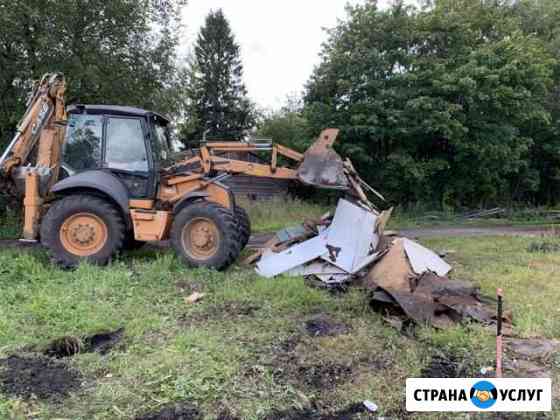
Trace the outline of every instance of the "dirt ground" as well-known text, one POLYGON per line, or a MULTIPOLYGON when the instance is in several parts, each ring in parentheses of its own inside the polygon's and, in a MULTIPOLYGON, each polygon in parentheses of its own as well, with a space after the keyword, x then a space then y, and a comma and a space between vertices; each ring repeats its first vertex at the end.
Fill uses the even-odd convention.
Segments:
POLYGON ((82 378, 80 373, 68 367, 65 363, 43 356, 18 356, 14 355, 0 361, 0 389, 3 393, 17 397, 56 400, 67 396, 70 392, 78 390, 81 386, 82 378))

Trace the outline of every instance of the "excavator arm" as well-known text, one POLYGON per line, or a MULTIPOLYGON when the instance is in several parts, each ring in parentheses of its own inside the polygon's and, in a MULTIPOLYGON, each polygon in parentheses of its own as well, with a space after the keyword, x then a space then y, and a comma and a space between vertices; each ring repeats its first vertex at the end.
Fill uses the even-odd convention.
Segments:
MULTIPOLYGON (((164 188, 160 189, 159 198, 170 203, 176 203, 188 193, 213 188, 212 184, 225 178, 221 175, 212 179, 214 173, 229 174, 239 174, 276 179, 291 180, 320 188, 343 190, 357 198, 375 212, 374 207, 364 192, 364 188, 382 198, 384 198, 360 178, 349 160, 343 161, 332 147, 339 133, 339 129, 325 129, 313 145, 303 154, 278 144, 270 144, 239 142, 209 142, 202 145, 197 153, 189 159, 178 163, 176 167, 185 168, 178 172, 172 172, 163 178, 164 188), (271 152, 270 163, 257 163, 223 157, 224 154, 247 153, 257 152, 271 152), (283 157, 292 162, 294 168, 278 165, 279 157, 283 157)), ((215 200, 227 208, 227 199, 215 200)))
POLYGON ((63 143, 67 118, 65 108, 64 96, 65 90, 65 80, 62 74, 55 73, 44 75, 42 79, 36 83, 27 104, 27 109, 17 128, 16 133, 12 140, 0 158, 0 177, 14 183, 18 191, 24 194, 25 218, 23 237, 26 240, 36 240, 38 235, 40 212, 44 199, 53 183, 57 180, 60 167, 61 155, 61 148, 63 143))

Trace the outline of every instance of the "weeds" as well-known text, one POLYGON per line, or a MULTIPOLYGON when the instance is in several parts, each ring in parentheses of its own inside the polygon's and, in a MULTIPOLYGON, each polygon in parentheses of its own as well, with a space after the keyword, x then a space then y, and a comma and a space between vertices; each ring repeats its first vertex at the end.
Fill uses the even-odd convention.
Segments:
POLYGON ((19 238, 21 227, 22 220, 21 215, 17 212, 8 208, 9 207, 4 207, 2 211, 0 208, 0 239, 15 239, 19 238))
POLYGON ((424 226, 475 226, 479 227, 488 226, 514 226, 537 225, 554 225, 560 223, 560 212, 541 208, 513 208, 505 209, 502 213, 487 217, 474 218, 470 219, 464 216, 466 213, 461 211, 452 209, 437 211, 422 205, 406 207, 397 207, 393 213, 390 223, 390 228, 412 228, 424 226))
MULTIPOLYGON (((111 419, 134 418, 183 401, 191 402, 206 418, 216 418, 226 406, 233 416, 245 419, 262 419, 277 411, 298 407, 307 412, 334 413, 369 398, 379 406, 379 416, 402 418, 404 385, 407 377, 419 377, 431 364, 473 374, 492 363, 495 338, 492 331, 474 323, 442 331, 418 327, 414 338, 405 337, 386 325, 381 315, 371 311, 364 293, 356 288, 337 296, 306 286, 302 278, 261 279, 252 270, 234 266, 224 273, 186 269, 171 252, 146 249, 123 255, 106 269, 82 264, 76 271, 64 271, 50 265, 43 251, 0 250, 0 360, 63 336, 80 336, 87 332, 126 328, 121 344, 107 354, 79 353, 66 361, 82 376, 84 386, 71 392, 60 405, 46 400, 23 400, 0 394, 0 418, 17 418, 32 413, 34 418, 111 419), (205 299, 190 306, 183 299, 194 290, 204 292, 205 299), (334 333, 309 333, 310 319, 313 327, 345 326, 334 333), (431 360, 436 353, 446 356, 442 359, 431 360)), ((527 250, 534 239, 515 237, 487 237, 483 238, 435 238, 425 242, 430 248, 457 250, 450 255, 454 278, 476 281, 485 295, 494 295, 497 287, 505 289, 505 309, 513 312, 514 333, 522 337, 542 336, 552 338, 560 336, 560 313, 558 309, 560 253, 532 253, 527 250)), ((560 366, 556 357, 549 364, 557 394, 560 366)), ((446 416, 416 414, 415 418, 442 419, 446 416)), ((262 214, 259 224, 262 228, 267 220, 262 214)), ((314 208, 319 215, 324 209, 314 208)))
POLYGON ((240 200, 239 204, 247 210, 251 219, 253 232, 273 232, 279 230, 288 226, 292 226, 302 222, 307 219, 318 218, 329 210, 329 207, 319 205, 305 202, 297 199, 287 197, 285 198, 277 198, 267 201, 258 201, 240 200))
POLYGON ((531 242, 527 248, 528 252, 533 253, 556 253, 560 252, 560 240, 544 240, 546 241, 535 242, 531 242))

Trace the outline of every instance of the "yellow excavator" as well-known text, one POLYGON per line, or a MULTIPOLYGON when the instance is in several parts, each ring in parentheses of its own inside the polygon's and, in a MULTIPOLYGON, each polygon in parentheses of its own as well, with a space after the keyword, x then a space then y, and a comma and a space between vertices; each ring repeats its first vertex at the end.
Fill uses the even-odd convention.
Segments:
POLYGON ((14 137, 0 158, 0 175, 23 196, 24 212, 23 241, 39 241, 48 248, 51 258, 57 263, 67 267, 75 266, 85 260, 95 264, 105 264, 124 248, 130 248, 149 241, 169 240, 177 253, 189 266, 225 269, 237 258, 251 235, 250 221, 246 211, 236 204, 234 195, 223 182, 228 175, 239 174, 297 181, 323 188, 340 189, 372 209, 362 187, 375 191, 360 179, 349 160, 344 161, 331 149, 339 130, 325 129, 317 141, 306 153, 302 154, 281 145, 239 141, 222 141, 204 142, 191 157, 169 163, 177 151, 177 142, 173 138, 169 119, 155 112, 131 107, 103 105, 81 105, 65 106, 65 80, 63 74, 47 74, 36 83, 14 137), (234 152, 270 152, 270 164, 263 164, 225 158, 234 152), (280 157, 293 163, 292 167, 278 165, 280 157))

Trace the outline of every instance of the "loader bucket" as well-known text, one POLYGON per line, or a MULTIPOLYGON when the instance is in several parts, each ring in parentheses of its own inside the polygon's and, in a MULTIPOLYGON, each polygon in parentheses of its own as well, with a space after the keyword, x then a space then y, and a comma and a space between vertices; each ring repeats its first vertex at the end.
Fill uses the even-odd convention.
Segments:
POLYGON ((345 190, 349 188, 349 182, 344 170, 344 164, 342 159, 334 150, 332 146, 339 132, 339 129, 325 129, 315 143, 305 152, 303 160, 298 169, 298 178, 305 184, 321 188, 334 189, 341 189, 345 190))

